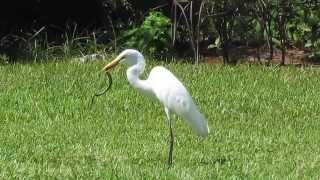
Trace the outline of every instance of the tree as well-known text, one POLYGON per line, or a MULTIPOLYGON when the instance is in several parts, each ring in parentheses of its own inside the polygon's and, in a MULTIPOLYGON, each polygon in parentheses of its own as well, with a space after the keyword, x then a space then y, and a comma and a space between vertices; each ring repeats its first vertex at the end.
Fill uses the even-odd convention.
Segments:
POLYGON ((254 3, 253 10, 254 14, 257 18, 266 35, 267 44, 269 48, 269 56, 267 64, 270 64, 271 60, 272 62, 274 51, 273 39, 272 20, 273 22, 272 16, 272 12, 273 8, 272 4, 272 0, 259 0, 254 3))
POLYGON ((280 42, 281 54, 281 60, 280 65, 284 65, 285 63, 285 59, 286 49, 288 45, 287 28, 288 23, 293 16, 294 10, 294 6, 293 1, 280 0, 275 2, 275 9, 274 7, 275 15, 274 15, 276 27, 278 33, 278 37, 280 42))

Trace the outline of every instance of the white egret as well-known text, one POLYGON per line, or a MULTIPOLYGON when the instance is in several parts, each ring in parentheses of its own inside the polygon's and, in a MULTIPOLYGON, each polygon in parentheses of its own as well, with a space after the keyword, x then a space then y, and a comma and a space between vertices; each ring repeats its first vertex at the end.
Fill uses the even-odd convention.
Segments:
POLYGON ((169 130, 169 146, 168 165, 170 166, 172 163, 172 158, 174 138, 172 129, 171 116, 170 117, 171 112, 174 112, 182 117, 191 127, 197 135, 204 137, 208 135, 209 131, 208 124, 205 118, 198 110, 191 97, 188 92, 184 86, 170 71, 165 68, 161 66, 157 66, 152 69, 148 77, 145 81, 138 78, 143 73, 145 66, 145 61, 143 55, 139 51, 132 49, 126 49, 119 54, 115 59, 104 67, 103 70, 108 71, 113 68, 120 63, 124 63, 128 65, 128 68, 126 72, 129 83, 136 89, 143 94, 154 98, 158 99, 163 106, 165 111, 168 122, 169 130))

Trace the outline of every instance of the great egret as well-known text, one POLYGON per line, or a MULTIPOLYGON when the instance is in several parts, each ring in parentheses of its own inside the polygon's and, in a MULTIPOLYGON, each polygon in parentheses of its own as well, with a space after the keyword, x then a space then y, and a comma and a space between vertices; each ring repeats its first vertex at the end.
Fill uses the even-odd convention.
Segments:
POLYGON ((145 61, 143 55, 139 51, 132 49, 126 49, 119 54, 113 61, 106 65, 103 69, 104 71, 108 71, 113 68, 120 63, 124 63, 129 66, 126 72, 129 83, 136 89, 143 94, 148 96, 154 98, 158 99, 163 106, 165 111, 168 122, 169 130, 169 144, 168 165, 171 166, 172 162, 172 158, 174 138, 171 124, 171 118, 170 116, 171 112, 174 112, 182 117, 191 127, 199 136, 206 137, 209 132, 208 124, 205 118, 198 110, 191 97, 186 89, 183 85, 170 71, 165 68, 161 66, 157 66, 152 69, 148 77, 145 81, 138 78, 143 73, 145 66, 145 61))

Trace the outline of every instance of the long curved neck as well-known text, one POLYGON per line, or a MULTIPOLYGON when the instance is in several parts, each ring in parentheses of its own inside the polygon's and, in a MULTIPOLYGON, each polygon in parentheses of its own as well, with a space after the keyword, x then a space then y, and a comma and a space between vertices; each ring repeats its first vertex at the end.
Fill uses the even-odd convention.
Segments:
POLYGON ((143 73, 145 65, 144 61, 141 61, 136 64, 131 66, 127 69, 127 78, 130 84, 139 91, 144 94, 153 94, 152 92, 152 88, 150 84, 146 80, 142 80, 138 77, 143 73))

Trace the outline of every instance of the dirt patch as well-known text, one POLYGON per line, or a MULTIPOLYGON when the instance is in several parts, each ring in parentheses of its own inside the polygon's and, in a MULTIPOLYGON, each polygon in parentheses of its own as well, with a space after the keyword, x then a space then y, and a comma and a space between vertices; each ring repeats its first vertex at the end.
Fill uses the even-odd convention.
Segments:
MULTIPOLYGON (((263 52, 258 53, 256 49, 251 48, 247 49, 241 49, 231 50, 230 55, 231 60, 232 58, 236 59, 238 63, 243 64, 263 64, 267 63, 267 60, 269 56, 269 52, 266 50, 261 51, 263 52), (260 55, 260 59, 259 61, 259 57, 260 55)), ((311 64, 319 65, 320 63, 320 62, 316 62, 308 61, 305 57, 305 53, 302 49, 291 48, 286 51, 285 62, 286 65, 292 64, 293 65, 313 65, 311 64)), ((204 59, 206 63, 211 64, 218 64, 223 63, 223 61, 222 56, 218 55, 214 53, 209 54, 211 53, 206 52, 204 56, 204 59)), ((281 60, 281 51, 279 50, 275 50, 271 64, 280 64, 281 60)))

